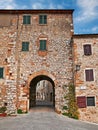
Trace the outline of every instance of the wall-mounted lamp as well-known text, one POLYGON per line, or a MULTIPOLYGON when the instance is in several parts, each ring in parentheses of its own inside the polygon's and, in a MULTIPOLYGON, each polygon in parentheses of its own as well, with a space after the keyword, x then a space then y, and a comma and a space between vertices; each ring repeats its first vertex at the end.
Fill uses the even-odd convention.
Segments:
POLYGON ((80 69, 80 65, 76 65, 76 71, 79 71, 80 69))
POLYGON ((73 40, 72 38, 68 40, 67 39, 66 44, 67 46, 72 44, 73 40))

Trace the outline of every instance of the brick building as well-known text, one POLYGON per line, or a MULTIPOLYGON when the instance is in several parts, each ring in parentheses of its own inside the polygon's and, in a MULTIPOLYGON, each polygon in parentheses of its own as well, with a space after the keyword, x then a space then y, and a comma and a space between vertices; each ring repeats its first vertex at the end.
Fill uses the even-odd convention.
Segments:
POLYGON ((85 120, 91 121, 98 122, 98 78, 97 80, 98 74, 98 50, 97 52, 98 44, 98 35, 74 35, 73 26, 73 10, 0 10, 0 106, 7 105, 7 113, 16 113, 18 108, 24 111, 29 111, 29 109, 36 105, 36 84, 42 80, 47 80, 52 84, 53 88, 53 106, 57 112, 62 112, 62 107, 66 104, 66 100, 63 98, 66 94, 66 88, 64 88, 64 85, 68 85, 68 83, 73 82, 76 87, 76 93, 77 103, 79 107, 80 115, 80 119, 85 120))

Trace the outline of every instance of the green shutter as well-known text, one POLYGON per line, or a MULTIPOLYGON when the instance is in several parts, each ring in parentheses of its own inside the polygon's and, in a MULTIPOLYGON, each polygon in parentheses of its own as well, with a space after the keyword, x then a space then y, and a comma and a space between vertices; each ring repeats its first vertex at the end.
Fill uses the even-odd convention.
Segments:
POLYGON ((22 42, 22 51, 29 51, 29 42, 22 42))
POLYGON ((47 24, 47 17, 48 16, 44 15, 44 24, 47 24))
POLYGON ((46 50, 46 40, 40 40, 40 50, 46 50))
POLYGON ((31 16, 28 15, 26 16, 27 15, 23 16, 23 24, 30 24, 31 20, 31 16))
POLYGON ((42 24, 42 15, 40 15, 39 18, 39 24, 42 24))
POLYGON ((5 68, 0 68, 0 78, 3 78, 3 69, 5 68))
POLYGON ((39 24, 47 24, 47 15, 40 15, 39 18, 39 24))

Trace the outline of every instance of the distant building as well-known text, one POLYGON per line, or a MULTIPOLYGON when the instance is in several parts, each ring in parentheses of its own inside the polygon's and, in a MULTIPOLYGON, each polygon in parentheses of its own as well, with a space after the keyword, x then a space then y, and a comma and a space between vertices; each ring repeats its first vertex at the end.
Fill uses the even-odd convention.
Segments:
POLYGON ((43 80, 39 82, 36 87, 36 100, 42 100, 52 102, 53 100, 53 88, 52 84, 48 81, 47 80, 43 80))
MULTIPOLYGON (((94 122, 98 122, 98 34, 87 34, 75 35, 73 28, 73 10, 0 10, 0 106, 7 105, 7 113, 16 113, 18 108, 24 111, 29 111, 29 109, 36 105, 36 99, 37 95, 36 91, 36 87, 39 82, 46 80, 50 82, 52 86, 51 96, 54 108, 58 112, 63 112, 62 108, 66 103, 65 97, 67 89, 62 86, 67 85, 71 82, 75 84, 76 88, 75 87, 77 103, 79 108, 80 115, 80 119, 94 122)), ((50 96, 50 91, 45 90, 44 100, 46 97, 46 91, 50 96)), ((47 98, 50 99, 50 97, 47 98)))

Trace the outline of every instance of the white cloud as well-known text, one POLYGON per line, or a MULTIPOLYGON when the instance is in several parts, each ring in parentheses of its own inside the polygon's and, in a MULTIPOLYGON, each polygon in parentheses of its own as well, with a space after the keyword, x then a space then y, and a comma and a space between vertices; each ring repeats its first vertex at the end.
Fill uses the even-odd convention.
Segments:
POLYGON ((97 33, 98 31, 98 26, 94 26, 92 29, 93 34, 94 33, 97 33))
POLYGON ((78 12, 76 18, 74 19, 78 22, 88 22, 97 18, 95 17, 98 17, 98 0, 77 0, 77 6, 78 6, 80 11, 78 12))
POLYGON ((17 7, 17 5, 16 5, 14 0, 0 0, 0 9, 13 9, 17 7))
POLYGON ((17 4, 16 5, 16 0, 0 0, 0 9, 26 9, 27 7, 27 5, 23 4, 22 6, 17 4))
POLYGON ((32 7, 34 9, 60 9, 64 8, 63 2, 62 4, 56 4, 52 2, 54 1, 50 0, 46 0, 48 1, 46 3, 45 0, 38 0, 37 2, 33 2, 32 7))
POLYGON ((33 3, 32 8, 35 9, 41 9, 46 8, 44 7, 46 6, 41 3, 35 2, 37 3, 33 3))

